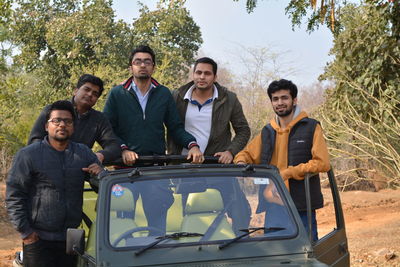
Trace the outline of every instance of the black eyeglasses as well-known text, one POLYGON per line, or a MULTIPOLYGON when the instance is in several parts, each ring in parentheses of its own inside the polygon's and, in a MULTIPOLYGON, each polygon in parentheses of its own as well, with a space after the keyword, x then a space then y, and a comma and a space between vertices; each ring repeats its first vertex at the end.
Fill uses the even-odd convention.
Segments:
POLYGON ((52 118, 54 119, 49 119, 48 122, 52 122, 55 126, 59 126, 62 121, 63 121, 65 125, 70 126, 73 124, 73 120, 69 118, 52 118))
POLYGON ((136 66, 140 66, 144 63, 145 66, 149 66, 153 65, 153 61, 150 59, 143 59, 145 60, 139 59, 134 59, 132 62, 132 64, 136 66))

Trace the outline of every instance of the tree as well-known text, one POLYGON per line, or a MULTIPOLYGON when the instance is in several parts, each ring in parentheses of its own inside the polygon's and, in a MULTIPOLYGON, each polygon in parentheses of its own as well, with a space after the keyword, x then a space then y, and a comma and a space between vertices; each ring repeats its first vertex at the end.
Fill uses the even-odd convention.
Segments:
MULTIPOLYGON (((311 32, 318 28, 320 24, 325 24, 330 28, 332 32, 337 32, 340 28, 340 23, 338 19, 340 15, 340 10, 343 5, 346 5, 346 0, 341 1, 339 0, 291 0, 285 9, 287 15, 291 18, 292 26, 300 26, 304 17, 309 15, 307 22, 307 30, 311 32)), ((247 0, 246 3, 247 12, 251 14, 257 6, 258 0, 247 0)), ((240 0, 233 0, 236 1, 240 0)))
MULTIPOLYGON (((159 64, 156 76, 160 78, 160 82, 168 85, 181 84, 187 66, 191 63, 202 41, 199 27, 195 24, 188 11, 183 6, 184 0, 161 0, 155 12, 142 5, 140 17, 131 25, 116 20, 111 0, 15 0, 15 6, 11 0, 0 0, 0 9, 0 39, 3 28, 7 34, 7 41, 16 46, 9 73, 0 72, 0 146, 14 144, 18 147, 26 143, 26 138, 30 131, 30 126, 43 106, 56 100, 70 98, 72 91, 79 76, 85 73, 91 73, 104 79, 106 89, 96 107, 101 110, 109 88, 121 82, 128 77, 128 60, 131 49, 144 42, 150 44, 156 51, 159 64)), ((4 65, 1 57, 0 67, 4 65)))
MULTIPOLYGON (((322 24, 326 24, 329 29, 335 34, 337 34, 343 29, 341 21, 342 12, 342 8, 350 4, 350 1, 344 0, 290 0, 285 10, 287 15, 291 18, 292 26, 300 26, 303 22, 304 17, 308 17, 307 22, 307 30, 311 32, 317 29, 322 24)), ((393 5, 394 8, 391 19, 392 23, 396 29, 398 36, 400 33, 400 6, 399 1, 393 0, 365 0, 366 3, 374 4, 376 6, 393 5)), ((257 6, 258 0, 246 0, 246 6, 248 13, 252 13, 257 6)), ((236 2, 240 0, 232 0, 236 2)))
POLYGON ((248 121, 253 136, 257 135, 270 119, 273 113, 267 93, 268 85, 274 80, 286 77, 294 73, 294 69, 286 66, 282 59, 283 52, 278 52, 269 47, 259 47, 253 48, 240 46, 240 52, 236 53, 239 63, 245 68, 235 79, 235 84, 233 85, 243 107, 244 112, 248 121))
POLYGON ((9 45, 9 36, 10 34, 9 29, 9 25, 11 17, 12 12, 11 5, 11 0, 0 0, 0 73, 5 73, 7 69, 7 60, 11 54, 11 48, 9 45))
POLYGON ((389 177, 395 177, 391 184, 399 184, 400 178, 400 158, 398 154, 400 150, 399 137, 400 95, 398 87, 400 80, 400 53, 397 31, 393 23, 393 13, 396 7, 390 4, 377 6, 371 3, 357 5, 348 5, 342 12, 343 31, 336 36, 331 53, 336 58, 327 67, 322 78, 334 81, 334 87, 327 91, 327 98, 323 112, 327 123, 331 127, 327 132, 337 155, 352 158, 355 162, 356 179, 369 177, 368 171, 380 172, 389 177))
POLYGON ((132 38, 127 25, 122 22, 115 22, 111 1, 84 1, 81 6, 78 0, 60 1, 34 0, 36 1, 19 1, 11 27, 13 32, 13 41, 18 45, 20 52, 15 58, 15 62, 27 72, 32 72, 41 77, 41 89, 37 97, 43 105, 57 99, 69 97, 70 92, 64 89, 74 87, 70 78, 80 76, 84 70, 93 73, 113 65, 115 75, 125 70, 124 60, 131 44, 132 38))

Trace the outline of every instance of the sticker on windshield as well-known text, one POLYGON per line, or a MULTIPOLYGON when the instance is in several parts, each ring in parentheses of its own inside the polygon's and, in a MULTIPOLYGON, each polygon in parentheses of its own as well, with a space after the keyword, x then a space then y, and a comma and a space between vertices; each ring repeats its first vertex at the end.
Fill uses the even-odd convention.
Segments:
POLYGON ((254 178, 254 184, 269 184, 269 179, 267 178, 254 178))
POLYGON ((123 196, 124 192, 124 188, 118 184, 117 184, 113 186, 112 189, 112 193, 115 197, 119 198, 119 197, 123 196))

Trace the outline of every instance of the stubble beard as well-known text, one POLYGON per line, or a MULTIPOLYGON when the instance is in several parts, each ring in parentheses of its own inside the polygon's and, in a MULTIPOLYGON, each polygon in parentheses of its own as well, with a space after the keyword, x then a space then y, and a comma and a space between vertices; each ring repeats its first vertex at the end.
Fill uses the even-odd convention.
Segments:
POLYGON ((195 87, 197 87, 195 88, 201 91, 206 91, 214 89, 213 88, 213 83, 211 86, 205 87, 199 87, 196 83, 195 87))
POLYGON ((65 133, 67 133, 63 136, 56 135, 58 134, 56 133, 53 137, 52 135, 52 139, 54 139, 56 141, 60 142, 64 142, 69 140, 71 135, 70 135, 69 131, 66 130, 65 133))
POLYGON ((278 117, 286 117, 292 114, 292 113, 294 109, 294 105, 292 105, 291 108, 286 110, 282 112, 279 112, 275 111, 275 112, 278 117))

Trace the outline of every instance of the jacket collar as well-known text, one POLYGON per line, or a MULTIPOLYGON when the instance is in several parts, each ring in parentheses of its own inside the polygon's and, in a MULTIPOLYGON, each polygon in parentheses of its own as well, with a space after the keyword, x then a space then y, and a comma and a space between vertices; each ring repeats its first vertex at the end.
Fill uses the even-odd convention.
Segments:
MULTIPOLYGON (((131 85, 133 81, 133 76, 132 76, 125 81, 120 84, 122 85, 124 89, 129 89, 129 88, 131 85)), ((151 82, 154 87, 156 87, 160 85, 154 78, 151 78, 151 82)))
POLYGON ((91 108, 86 112, 82 114, 79 114, 76 108, 76 106, 74 101, 74 97, 73 95, 70 101, 73 105, 76 119, 78 119, 85 118, 89 116, 89 114, 93 112, 93 108, 91 108))
POLYGON ((70 150, 71 146, 71 140, 69 140, 68 145, 64 151, 59 151, 52 147, 50 143, 49 144, 48 135, 46 135, 43 139, 43 143, 48 147, 53 150, 59 152, 63 152, 69 150, 70 150))

